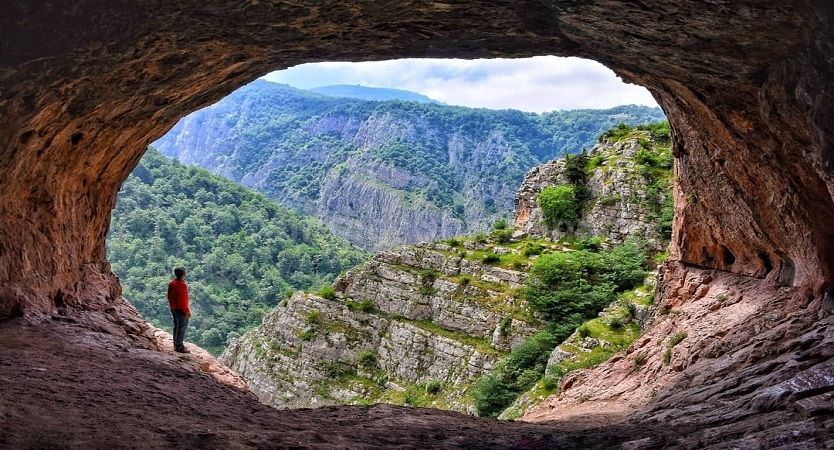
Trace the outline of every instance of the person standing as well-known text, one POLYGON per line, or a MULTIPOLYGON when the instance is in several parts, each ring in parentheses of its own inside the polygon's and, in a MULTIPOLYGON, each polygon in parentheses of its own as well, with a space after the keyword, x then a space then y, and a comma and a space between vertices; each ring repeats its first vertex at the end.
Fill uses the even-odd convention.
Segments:
POLYGON ((181 353, 191 353, 184 347, 184 338, 186 329, 191 315, 189 307, 188 287, 185 281, 186 271, 183 267, 174 268, 175 279, 171 280, 168 286, 167 296, 172 314, 173 318, 173 338, 175 351, 181 353))

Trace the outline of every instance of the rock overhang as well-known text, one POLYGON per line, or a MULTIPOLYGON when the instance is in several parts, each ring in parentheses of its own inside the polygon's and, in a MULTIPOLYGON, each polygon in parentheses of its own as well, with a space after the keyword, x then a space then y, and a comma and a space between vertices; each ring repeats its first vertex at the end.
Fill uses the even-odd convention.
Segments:
POLYGON ((605 1, 441 2, 260 2, 186 1, 169 4, 148 1, 116 2, 87 1, 13 5, 0 21, 4 30, 0 47, 0 316, 51 311, 58 291, 74 308, 92 307, 119 293, 105 260, 104 240, 117 190, 150 143, 188 112, 210 103, 269 70, 321 60, 365 60, 404 57, 518 57, 551 54, 597 59, 626 79, 649 87, 671 121, 674 138, 677 207, 671 257, 689 264, 766 278, 784 285, 803 286, 818 293, 834 285, 834 129, 834 68, 829 62, 834 50, 831 24, 834 8, 822 1, 648 2, 605 1))

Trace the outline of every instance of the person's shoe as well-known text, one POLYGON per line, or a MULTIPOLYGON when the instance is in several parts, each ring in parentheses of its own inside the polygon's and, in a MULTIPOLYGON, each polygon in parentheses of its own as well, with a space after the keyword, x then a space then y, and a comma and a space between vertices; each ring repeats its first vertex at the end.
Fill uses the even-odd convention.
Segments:
POLYGON ((175 352, 182 353, 192 353, 184 347, 181 348, 175 349, 175 352))

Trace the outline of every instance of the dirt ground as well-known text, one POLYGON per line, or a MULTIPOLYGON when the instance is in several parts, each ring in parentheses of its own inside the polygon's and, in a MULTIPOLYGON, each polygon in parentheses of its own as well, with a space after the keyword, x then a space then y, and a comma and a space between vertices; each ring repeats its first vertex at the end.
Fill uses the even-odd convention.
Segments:
POLYGON ((591 440, 602 448, 618 438, 614 434, 609 439, 591 430, 568 435, 558 430, 587 428, 588 424, 574 428, 569 424, 554 425, 502 422, 436 410, 379 405, 370 407, 334 407, 315 409, 279 411, 258 403, 252 394, 216 381, 188 359, 193 356, 133 348, 114 336, 63 323, 48 322, 36 325, 16 321, 0 324, 0 448, 285 448, 289 447, 348 448, 588 448, 591 440))

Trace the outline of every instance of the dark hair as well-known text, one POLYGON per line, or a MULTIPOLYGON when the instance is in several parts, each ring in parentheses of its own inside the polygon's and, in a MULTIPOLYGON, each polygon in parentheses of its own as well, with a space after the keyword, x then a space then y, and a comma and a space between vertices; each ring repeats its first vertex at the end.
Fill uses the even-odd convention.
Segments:
POLYGON ((178 267, 174 269, 174 273, 177 279, 181 278, 185 275, 186 271, 184 267, 178 267))

